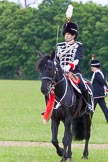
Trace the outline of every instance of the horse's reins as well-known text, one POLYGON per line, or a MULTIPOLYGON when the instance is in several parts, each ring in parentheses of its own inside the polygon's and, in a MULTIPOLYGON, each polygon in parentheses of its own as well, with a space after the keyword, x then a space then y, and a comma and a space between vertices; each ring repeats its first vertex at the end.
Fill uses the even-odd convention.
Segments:
POLYGON ((69 106, 64 104, 63 101, 64 97, 65 98, 67 91, 68 86, 67 77, 66 79, 65 75, 63 75, 63 78, 59 81, 58 82, 53 81, 53 83, 56 82, 54 83, 56 84, 52 84, 52 87, 50 91, 55 89, 55 86, 62 82, 64 79, 65 81, 65 86, 66 84, 65 89, 65 91, 61 99, 60 99, 56 96, 55 95, 56 100, 55 100, 57 104, 56 105, 54 108, 54 109, 58 109, 59 107, 60 105, 61 107, 61 104, 65 105, 67 107, 71 107, 72 105, 69 106))
MULTIPOLYGON (((67 84, 67 80, 65 76, 66 75, 62 75, 64 76, 62 80, 61 81, 65 79, 66 86, 65 91, 61 99, 60 100, 56 97, 58 96, 55 97, 59 100, 59 103, 56 99, 57 104, 55 108, 54 106, 54 109, 58 109, 61 104, 62 103, 63 105, 62 100, 63 102, 63 100, 66 95, 67 91, 67 86, 68 88, 67 84)), ((58 82, 54 85, 56 86, 58 83, 58 82)))
MULTIPOLYGON (((67 79, 63 73, 63 78, 59 81, 58 82, 54 81, 55 77, 55 76, 57 72, 56 68, 55 67, 54 73, 54 77, 53 78, 49 77, 42 77, 41 80, 50 80, 51 81, 51 85, 52 85, 49 91, 50 94, 52 90, 53 92, 55 88, 55 86, 56 86, 64 80, 65 80, 65 85, 66 83, 65 90, 65 91, 61 99, 59 99, 56 95, 55 97, 56 99, 55 100, 57 104, 56 105, 54 108, 54 109, 58 109, 59 107, 60 105, 61 107, 61 104, 65 105, 67 107, 71 107, 72 105, 69 106, 64 104, 63 101, 64 97, 65 98, 67 92, 68 82, 67 84, 67 79)), ((53 67, 57 66, 54 64, 56 63, 52 64, 56 66, 53 67)))

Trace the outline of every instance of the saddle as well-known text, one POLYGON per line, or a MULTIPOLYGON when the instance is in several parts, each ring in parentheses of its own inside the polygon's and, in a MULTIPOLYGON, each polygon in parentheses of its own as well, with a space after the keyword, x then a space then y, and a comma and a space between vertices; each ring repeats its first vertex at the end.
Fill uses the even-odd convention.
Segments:
POLYGON ((80 80, 74 73, 70 72, 67 74, 70 79, 76 84, 79 84, 80 82, 80 80))
POLYGON ((78 86, 78 85, 80 82, 80 80, 74 73, 70 72, 65 74, 67 79, 69 80, 71 84, 75 89, 76 91, 77 89, 77 92, 81 94, 82 93, 78 86))
MULTIPOLYGON (((70 73, 66 74, 66 78, 70 81, 71 85, 80 93, 82 93, 78 85, 80 82, 80 78, 73 73, 72 72, 68 72, 70 73)), ((87 89, 89 94, 92 95, 93 95, 92 92, 92 91, 88 84, 89 84, 89 81, 86 79, 84 79, 84 83, 86 87, 86 89, 87 89)))
MULTIPOLYGON (((66 74, 66 77, 74 88, 79 94, 82 94, 82 96, 86 104, 88 104, 87 101, 87 100, 84 95, 84 93, 83 95, 78 85, 80 82, 80 78, 79 78, 74 74, 72 72, 68 72, 70 73, 66 74)), ((84 79, 84 83, 87 91, 88 91, 88 94, 91 102, 91 106, 94 110, 94 102, 92 88, 90 86, 90 82, 86 79, 84 79)))

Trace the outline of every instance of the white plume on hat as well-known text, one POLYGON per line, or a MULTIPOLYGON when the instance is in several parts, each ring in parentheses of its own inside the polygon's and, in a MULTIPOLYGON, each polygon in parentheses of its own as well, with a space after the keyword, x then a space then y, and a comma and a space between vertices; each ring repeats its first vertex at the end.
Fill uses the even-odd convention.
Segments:
POLYGON ((71 18, 73 13, 73 6, 72 5, 68 5, 68 7, 66 11, 66 16, 67 18, 71 18))

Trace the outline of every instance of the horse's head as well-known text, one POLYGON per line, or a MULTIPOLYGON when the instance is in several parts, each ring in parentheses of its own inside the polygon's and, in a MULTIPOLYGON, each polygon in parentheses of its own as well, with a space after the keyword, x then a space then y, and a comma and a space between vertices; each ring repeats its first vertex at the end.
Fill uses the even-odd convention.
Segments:
POLYGON ((56 84, 58 76, 58 73, 60 66, 54 59, 54 57, 47 55, 42 55, 41 53, 40 57, 39 61, 38 59, 37 69, 41 74, 41 80, 42 82, 41 87, 41 91, 44 95, 48 95, 50 91, 53 84, 56 84))

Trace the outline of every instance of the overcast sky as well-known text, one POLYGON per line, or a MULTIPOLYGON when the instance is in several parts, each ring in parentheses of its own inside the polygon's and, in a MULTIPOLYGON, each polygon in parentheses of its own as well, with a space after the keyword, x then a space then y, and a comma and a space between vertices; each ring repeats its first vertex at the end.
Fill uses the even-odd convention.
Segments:
MULTIPOLYGON (((95 3, 103 5, 108 5, 108 0, 91 0, 91 1, 95 3)), ((87 3, 86 2, 90 1, 90 0, 72 0, 78 2, 82 1, 83 3, 87 3)), ((9 0, 7 1, 14 2, 18 2, 18 0, 9 0)), ((43 1, 41 0, 37 0, 37 4, 41 3, 43 1)), ((20 0, 22 2, 25 0, 20 0)), ((30 2, 30 0, 27 1, 30 2)))

